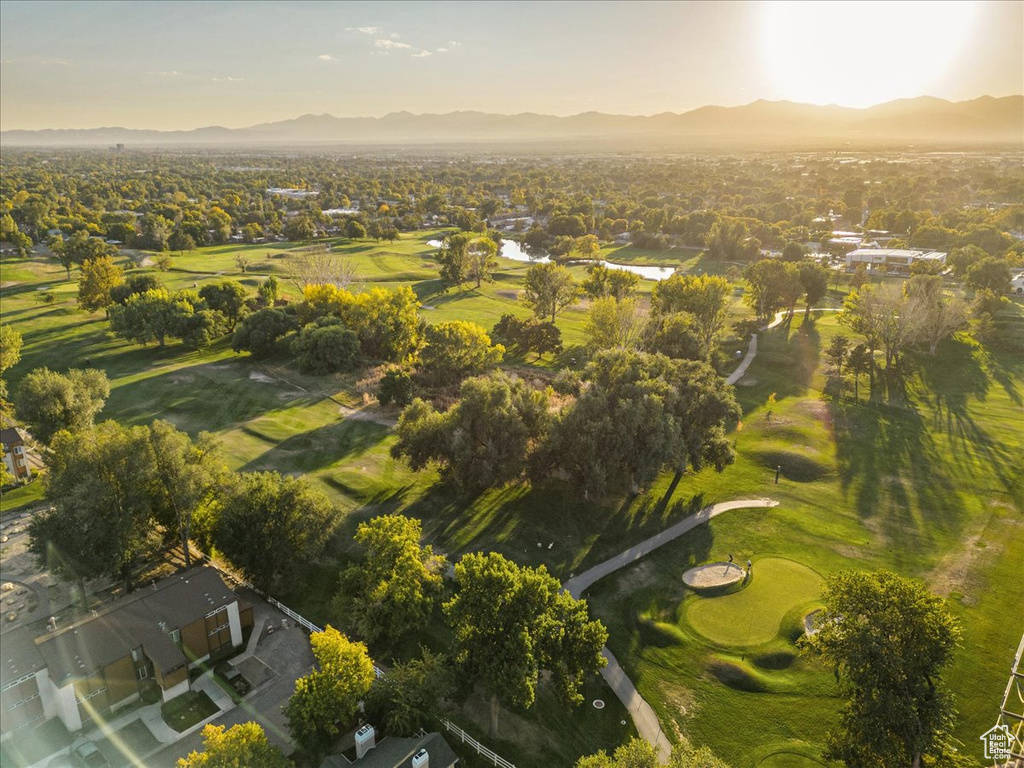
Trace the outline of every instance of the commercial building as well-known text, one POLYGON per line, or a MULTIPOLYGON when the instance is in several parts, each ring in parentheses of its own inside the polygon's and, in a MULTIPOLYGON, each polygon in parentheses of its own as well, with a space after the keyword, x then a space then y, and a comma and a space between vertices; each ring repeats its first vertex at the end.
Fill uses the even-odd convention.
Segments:
POLYGON ((943 252, 908 249, 866 248, 859 248, 849 252, 845 255, 846 265, 849 270, 859 263, 865 263, 874 269, 881 271, 909 274, 911 265, 916 262, 921 261, 936 262, 944 266, 947 254, 943 252))

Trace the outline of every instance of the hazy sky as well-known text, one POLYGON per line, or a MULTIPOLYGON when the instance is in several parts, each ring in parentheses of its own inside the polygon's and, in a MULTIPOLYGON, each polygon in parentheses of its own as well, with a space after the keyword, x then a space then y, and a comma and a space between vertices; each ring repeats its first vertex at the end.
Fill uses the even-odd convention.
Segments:
POLYGON ((956 100, 1024 93, 1024 2, 1002 1, 915 3, 575 2, 330 3, 274 2, 3 2, 0 6, 0 128, 118 127, 173 129, 215 125, 236 127, 324 112, 339 116, 382 115, 392 111, 441 112, 470 109, 506 113, 529 111, 562 115, 588 111, 636 114, 683 111, 707 104, 736 105, 763 98, 861 106, 923 93, 956 100))

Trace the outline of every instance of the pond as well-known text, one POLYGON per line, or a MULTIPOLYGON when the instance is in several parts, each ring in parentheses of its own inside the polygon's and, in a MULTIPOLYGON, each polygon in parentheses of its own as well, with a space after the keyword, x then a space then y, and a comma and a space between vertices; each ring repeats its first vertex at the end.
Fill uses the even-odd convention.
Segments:
MULTIPOLYGON (((604 261, 603 263, 610 269, 632 272, 644 279, 660 281, 669 278, 675 271, 675 267, 648 266, 625 264, 604 261)), ((537 264, 551 262, 550 257, 545 254, 530 255, 517 240, 503 240, 499 256, 515 261, 537 264)), ((427 245, 436 248, 442 247, 442 241, 434 239, 427 241, 427 245)), ((569 264, 581 264, 596 263, 588 260, 571 260, 569 264)))

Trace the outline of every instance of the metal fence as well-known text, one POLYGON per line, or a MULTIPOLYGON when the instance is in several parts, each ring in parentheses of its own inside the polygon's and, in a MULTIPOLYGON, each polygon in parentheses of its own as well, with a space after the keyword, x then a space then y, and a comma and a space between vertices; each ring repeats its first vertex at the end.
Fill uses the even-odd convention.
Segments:
POLYGON ((489 761, 498 768, 517 768, 514 764, 503 758, 482 744, 446 718, 442 718, 440 721, 445 727, 449 731, 460 738, 463 743, 468 745, 477 751, 477 753, 489 761))

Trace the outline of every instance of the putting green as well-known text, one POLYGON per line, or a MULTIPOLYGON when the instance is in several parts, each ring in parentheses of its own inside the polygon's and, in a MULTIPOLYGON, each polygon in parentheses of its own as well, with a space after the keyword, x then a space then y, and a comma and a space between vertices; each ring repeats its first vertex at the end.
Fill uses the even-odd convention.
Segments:
POLYGON ((753 564, 753 581, 741 592, 715 597, 699 597, 692 601, 686 611, 686 618, 693 629, 716 644, 727 646, 750 646, 767 642, 775 638, 785 615, 796 606, 814 599, 820 594, 821 578, 810 568, 794 561, 780 558, 764 558, 753 564))

